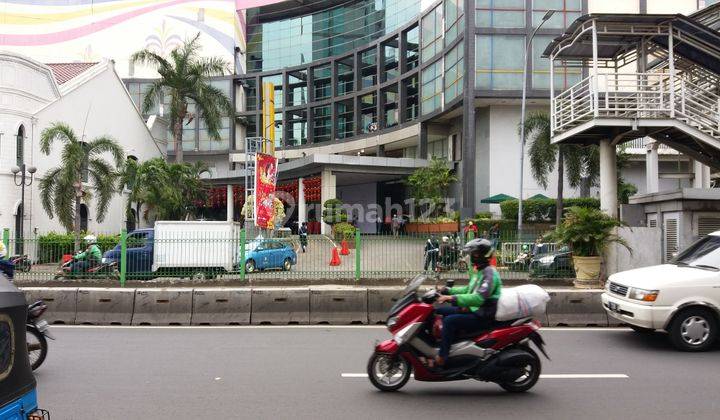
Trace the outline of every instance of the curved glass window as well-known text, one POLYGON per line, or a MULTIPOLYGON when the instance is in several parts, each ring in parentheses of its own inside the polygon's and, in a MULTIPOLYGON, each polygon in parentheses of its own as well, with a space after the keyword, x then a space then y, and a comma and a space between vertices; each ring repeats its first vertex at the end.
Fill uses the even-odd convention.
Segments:
POLYGON ((463 49, 464 45, 464 41, 460 41, 453 49, 449 51, 445 57, 445 82, 444 80, 445 104, 450 102, 462 94, 463 88, 464 66, 464 53, 463 49))
POLYGON ((420 11, 420 2, 416 0, 362 0, 307 15, 269 22, 261 22, 261 8, 247 9, 247 72, 264 71, 299 65, 345 53, 368 43, 394 31, 417 16, 420 11))
POLYGON ((442 104, 442 90, 443 86, 442 69, 442 60, 439 60, 422 70, 421 111, 423 115, 425 115, 440 109, 442 104))
POLYGON ((15 352, 13 327, 12 325, 12 321, 6 314, 0 314, 0 381, 7 377, 12 368, 15 352))
POLYGON ((425 62, 429 60, 442 50, 442 38, 443 34, 442 23, 442 14, 443 12, 442 5, 439 5, 422 18, 421 25, 422 40, 421 49, 422 60, 425 62))

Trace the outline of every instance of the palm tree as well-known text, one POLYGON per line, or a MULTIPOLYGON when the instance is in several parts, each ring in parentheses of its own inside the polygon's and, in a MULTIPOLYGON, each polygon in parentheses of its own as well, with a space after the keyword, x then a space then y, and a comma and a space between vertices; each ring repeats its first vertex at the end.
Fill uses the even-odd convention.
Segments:
POLYGON ((122 190, 126 189, 130 191, 126 205, 126 217, 129 221, 132 217, 136 217, 136 228, 140 228, 142 199, 140 195, 141 189, 137 187, 140 183, 146 181, 140 179, 140 164, 134 159, 127 159, 120 173, 119 178, 118 190, 122 190), (134 202, 136 206, 135 211, 135 215, 132 214, 132 206, 134 202))
POLYGON ((525 119, 525 135, 530 141, 528 153, 533 177, 543 188, 547 188, 549 174, 557 167, 558 179, 556 205, 556 223, 560 224, 563 214, 563 197, 564 181, 566 177, 571 187, 575 188, 580 187, 589 191, 589 187, 595 184, 599 175, 599 153, 596 146, 558 145, 551 143, 551 127, 549 115, 543 112, 533 112, 525 119))
POLYGON ((229 66, 221 57, 200 57, 199 32, 195 37, 171 51, 169 60, 147 49, 136 52, 131 57, 131 62, 155 67, 160 75, 160 79, 151 84, 145 94, 142 106, 143 113, 148 113, 165 94, 170 95, 170 125, 172 129, 177 163, 183 162, 183 150, 182 146, 183 124, 189 124, 196 116, 188 110, 188 104, 192 101, 205 121, 210 139, 220 140, 219 132, 222 116, 234 116, 234 108, 228 97, 220 90, 209 83, 210 76, 222 76, 229 66))
POLYGON ((80 231, 80 208, 83 200, 87 203, 94 197, 96 202, 97 221, 102 222, 105 217, 112 195, 118 192, 116 184, 117 176, 116 168, 121 167, 124 156, 123 149, 115 140, 107 136, 102 136, 86 142, 78 138, 72 128, 65 123, 56 122, 41 132, 40 149, 43 154, 50 155, 52 143, 57 140, 63 143, 61 158, 61 166, 49 170, 40 181, 39 185, 41 202, 45 210, 52 219, 56 214, 60 222, 68 231, 73 231, 75 238, 75 251, 79 251, 80 231), (115 167, 104 159, 105 154, 110 154, 114 161, 115 167), (84 185, 89 185, 90 192, 84 185))

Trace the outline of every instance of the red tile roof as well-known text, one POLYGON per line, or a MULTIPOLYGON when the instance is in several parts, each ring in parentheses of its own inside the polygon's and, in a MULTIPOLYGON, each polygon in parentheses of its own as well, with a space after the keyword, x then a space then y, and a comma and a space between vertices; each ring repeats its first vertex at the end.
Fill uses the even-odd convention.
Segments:
POLYGON ((50 67, 58 84, 61 85, 69 81, 92 67, 99 63, 95 62, 77 62, 73 63, 47 63, 46 65, 50 67))

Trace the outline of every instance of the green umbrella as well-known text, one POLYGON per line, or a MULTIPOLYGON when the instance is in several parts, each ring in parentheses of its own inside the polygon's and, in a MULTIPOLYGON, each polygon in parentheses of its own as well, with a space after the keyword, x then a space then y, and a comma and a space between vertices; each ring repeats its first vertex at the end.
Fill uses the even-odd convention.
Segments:
POLYGON ((491 196, 481 200, 481 203, 490 204, 497 204, 510 200, 514 200, 517 198, 504 194, 498 194, 491 196))
POLYGON ((539 193, 534 195, 533 196, 528 198, 530 200, 541 200, 548 199, 550 198, 542 194, 539 193))

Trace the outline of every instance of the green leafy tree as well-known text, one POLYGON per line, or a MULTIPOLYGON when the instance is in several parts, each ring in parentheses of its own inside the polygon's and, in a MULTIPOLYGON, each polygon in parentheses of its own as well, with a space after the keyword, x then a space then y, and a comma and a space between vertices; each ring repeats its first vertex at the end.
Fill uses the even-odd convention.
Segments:
POLYGON ((130 196, 133 201, 144 206, 144 218, 148 221, 149 213, 153 213, 158 220, 184 220, 197 216, 199 206, 206 201, 208 186, 202 175, 208 171, 207 165, 202 162, 191 163, 169 163, 161 158, 154 158, 139 164, 134 175, 134 187, 131 192, 130 196))
POLYGON ((412 196, 421 203, 427 202, 431 210, 430 216, 436 216, 445 206, 448 195, 448 190, 451 184, 459 180, 448 166, 448 161, 433 156, 429 166, 415 170, 407 179, 406 184, 410 186, 412 196))
POLYGON ((91 198, 95 198, 96 208, 96 220, 101 223, 106 215, 112 196, 118 192, 117 183, 118 178, 117 169, 122 166, 124 157, 123 149, 115 140, 107 136, 102 136, 86 142, 77 137, 73 129, 65 123, 56 122, 41 132, 40 149, 43 154, 49 155, 54 141, 62 142, 61 165, 49 170, 39 182, 40 199, 44 209, 52 219, 55 215, 66 230, 74 232, 75 240, 75 251, 79 251, 80 241, 80 207, 83 202, 89 203, 91 198), (114 162, 108 162, 104 157, 109 154, 114 162))
POLYGON ((210 84, 210 77, 223 75, 229 66, 221 57, 200 57, 200 51, 199 32, 196 36, 170 52, 168 59, 146 49, 136 52, 131 57, 131 62, 152 66, 157 69, 161 77, 146 90, 142 106, 143 113, 148 113, 165 94, 170 96, 169 118, 174 140, 176 163, 183 163, 183 150, 182 146, 183 124, 188 124, 196 117, 188 108, 190 103, 194 103, 205 123, 211 140, 220 140, 219 130, 222 126, 221 121, 223 116, 234 116, 234 108, 229 98, 219 89, 210 84))
POLYGON ((529 141, 528 153, 530 166, 533 177, 540 186, 547 188, 549 175, 555 170, 556 164, 558 177, 555 220, 557 225, 561 222, 563 215, 563 204, 564 184, 562 180, 567 179, 570 186, 574 188, 585 187, 589 193, 589 187, 595 184, 599 175, 599 154, 597 146, 559 145, 551 143, 551 127, 549 114, 542 112, 533 112, 525 120, 525 136, 529 141))

